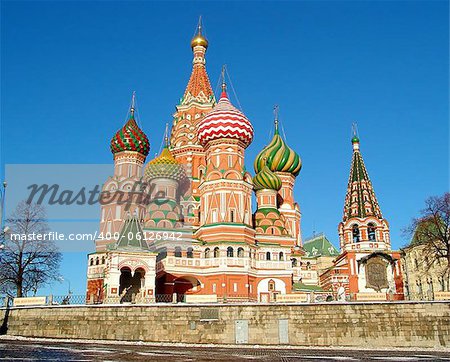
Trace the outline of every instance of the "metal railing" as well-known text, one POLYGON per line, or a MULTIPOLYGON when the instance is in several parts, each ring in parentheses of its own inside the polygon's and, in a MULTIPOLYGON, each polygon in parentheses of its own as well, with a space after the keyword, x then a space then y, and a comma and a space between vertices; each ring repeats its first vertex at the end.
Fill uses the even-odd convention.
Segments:
POLYGON ((0 307, 5 307, 10 306, 8 307, 12 306, 13 300, 14 299, 7 296, 0 296, 0 307))
POLYGON ((81 305, 86 304, 86 295, 74 295, 70 294, 68 295, 50 295, 47 299, 47 304, 52 305, 81 305))

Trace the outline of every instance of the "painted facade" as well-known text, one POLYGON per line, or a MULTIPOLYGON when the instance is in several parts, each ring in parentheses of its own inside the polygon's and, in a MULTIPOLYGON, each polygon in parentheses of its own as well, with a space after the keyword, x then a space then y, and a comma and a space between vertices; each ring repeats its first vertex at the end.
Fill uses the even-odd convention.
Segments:
POLYGON ((170 134, 166 133, 164 149, 159 156, 145 164, 149 149, 149 140, 135 121, 133 100, 128 122, 116 134, 111 142, 111 150, 114 156, 114 174, 104 185, 103 191, 109 192, 111 200, 102 205, 100 228, 103 236, 96 242, 96 252, 89 256, 87 297, 100 301, 128 301, 132 295, 150 299, 161 296, 192 294, 214 294, 221 298, 245 300, 273 300, 277 294, 291 293, 293 277, 292 257, 302 255, 301 244, 300 209, 293 196, 294 185, 301 168, 300 156, 289 147, 279 133, 277 119, 272 141, 260 153, 254 163, 255 177, 245 169, 245 150, 253 141, 254 131, 251 121, 231 103, 224 79, 220 98, 216 100, 206 70, 206 52, 209 45, 200 28, 191 43, 193 54, 192 72, 183 96, 176 108, 170 134), (257 200, 256 208, 251 202, 254 192, 257 200), (132 231, 125 232, 129 225, 137 225, 132 231), (126 206, 120 203, 121 197, 128 200, 126 206))
POLYGON ((376 270, 387 275, 386 284, 374 286, 381 291, 402 295, 398 253, 390 250, 389 227, 381 213, 359 150, 359 140, 353 140, 354 154, 343 220, 339 226, 341 250, 332 267, 322 273, 334 255, 322 250, 320 255, 312 255, 313 249, 303 248, 302 241, 300 207, 294 197, 294 187, 302 166, 300 157, 279 133, 277 116, 275 117, 273 139, 254 159, 254 176, 245 168, 245 151, 254 138, 255 131, 251 122, 230 100, 224 75, 220 97, 216 100, 206 69, 206 52, 209 45, 200 27, 191 42, 193 57, 192 71, 185 91, 174 113, 171 131, 167 127, 161 154, 146 163, 151 144, 135 118, 134 94, 127 122, 112 138, 110 147, 114 158, 114 174, 104 183, 99 237, 96 243, 96 251, 88 256, 87 297, 91 302, 168 301, 186 294, 213 295, 220 299, 260 301, 274 301, 278 296, 295 292, 292 285, 313 286, 336 291, 342 286, 347 293, 356 293, 370 289, 366 270, 376 270), (253 195, 256 199, 256 206, 252 201, 253 195))

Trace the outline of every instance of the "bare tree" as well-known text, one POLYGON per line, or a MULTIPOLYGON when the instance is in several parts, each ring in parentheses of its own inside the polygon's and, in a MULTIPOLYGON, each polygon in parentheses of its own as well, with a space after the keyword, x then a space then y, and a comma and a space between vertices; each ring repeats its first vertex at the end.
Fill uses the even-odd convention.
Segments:
POLYGON ((35 295, 39 288, 59 277, 59 267, 61 259, 61 255, 56 246, 53 240, 49 240, 49 229, 46 219, 46 215, 44 207, 33 203, 29 204, 22 200, 17 206, 15 210, 6 222, 9 227, 9 231, 4 237, 4 246, 0 253, 0 292, 6 293, 10 296, 22 297, 31 292, 35 295))
POLYGON ((445 193, 444 195, 431 197, 425 201, 425 207, 421 212, 420 217, 414 218, 407 231, 412 237, 411 245, 426 245, 423 249, 425 265, 430 268, 435 264, 440 265, 443 272, 442 277, 450 278, 450 193, 445 193))

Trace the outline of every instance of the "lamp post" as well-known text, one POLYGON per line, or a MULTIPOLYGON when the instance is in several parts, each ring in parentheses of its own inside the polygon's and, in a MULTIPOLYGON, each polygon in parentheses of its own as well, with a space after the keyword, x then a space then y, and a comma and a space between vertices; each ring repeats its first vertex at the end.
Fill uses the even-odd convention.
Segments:
POLYGON ((6 192, 7 182, 5 181, 4 180, 0 188, 0 250, 4 249, 5 245, 4 246, 5 235, 8 231, 9 229, 8 228, 4 226, 4 219, 3 214, 4 216, 4 211, 6 192))
POLYGON ((68 279, 63 278, 65 277, 60 277, 58 278, 60 282, 64 282, 64 281, 68 283, 68 294, 69 296, 72 292, 71 291, 71 287, 70 280, 68 279))

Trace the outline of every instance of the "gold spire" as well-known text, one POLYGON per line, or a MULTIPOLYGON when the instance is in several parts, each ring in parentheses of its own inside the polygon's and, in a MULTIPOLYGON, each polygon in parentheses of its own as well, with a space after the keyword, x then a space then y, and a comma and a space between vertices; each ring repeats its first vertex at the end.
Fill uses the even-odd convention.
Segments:
POLYGON ((275 134, 278 134, 278 126, 279 122, 278 117, 279 107, 280 106, 276 105, 274 107, 274 120, 275 130, 275 134))
POLYGON ((226 93, 226 82, 225 77, 226 65, 223 65, 222 68, 221 72, 222 84, 222 93, 226 93))
POLYGON ((166 123, 165 131, 164 140, 165 147, 168 147, 169 143, 169 139, 168 130, 169 125, 170 124, 166 123))
POLYGON ((131 118, 134 118, 135 106, 135 99, 136 93, 137 92, 133 91, 132 96, 132 101, 130 109, 131 118))
POLYGON ((191 42, 191 48, 193 48, 197 46, 203 46, 206 50, 208 47, 208 42, 206 38, 202 35, 202 24, 201 15, 199 18, 198 26, 197 24, 197 29, 196 33, 191 42))

